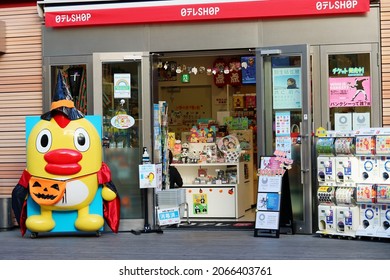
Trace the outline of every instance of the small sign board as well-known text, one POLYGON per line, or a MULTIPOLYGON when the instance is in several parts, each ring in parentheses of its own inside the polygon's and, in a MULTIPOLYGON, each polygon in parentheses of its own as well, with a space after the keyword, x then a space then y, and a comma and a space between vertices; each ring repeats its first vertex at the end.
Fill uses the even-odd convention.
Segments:
POLYGON ((157 210, 158 225, 162 226, 176 224, 180 224, 180 214, 179 207, 175 207, 171 208, 161 209, 157 210))
POLYGON ((291 168, 292 161, 284 156, 286 155, 277 150, 274 156, 260 156, 260 167, 258 171, 258 189, 256 213, 255 228, 254 237, 274 237, 278 238, 280 233, 280 224, 281 204, 282 194, 283 178, 287 169, 291 168))
POLYGON ((143 164, 139 165, 139 177, 140 187, 141 189, 146 188, 152 188, 161 189, 162 185, 162 164, 143 164))

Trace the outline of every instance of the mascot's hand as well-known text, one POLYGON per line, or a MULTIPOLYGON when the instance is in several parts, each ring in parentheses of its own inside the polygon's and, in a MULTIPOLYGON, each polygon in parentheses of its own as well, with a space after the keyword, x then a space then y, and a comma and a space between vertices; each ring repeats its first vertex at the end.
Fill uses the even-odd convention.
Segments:
POLYGON ((104 186, 102 190, 102 195, 103 199, 107 201, 111 201, 115 199, 116 197, 116 193, 109 188, 105 186, 104 186))

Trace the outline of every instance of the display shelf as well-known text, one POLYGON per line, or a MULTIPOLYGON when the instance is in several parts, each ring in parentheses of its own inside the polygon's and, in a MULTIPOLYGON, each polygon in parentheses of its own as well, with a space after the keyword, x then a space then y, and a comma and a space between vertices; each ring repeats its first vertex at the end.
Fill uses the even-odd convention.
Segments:
POLYGON ((222 218, 230 218, 237 219, 245 215, 245 210, 250 209, 252 197, 252 180, 253 175, 250 166, 249 162, 225 163, 209 163, 173 164, 179 171, 183 179, 183 188, 186 189, 186 199, 189 208, 188 215, 189 218, 211 218, 215 219, 222 218), (196 179, 201 183, 194 183, 196 179))

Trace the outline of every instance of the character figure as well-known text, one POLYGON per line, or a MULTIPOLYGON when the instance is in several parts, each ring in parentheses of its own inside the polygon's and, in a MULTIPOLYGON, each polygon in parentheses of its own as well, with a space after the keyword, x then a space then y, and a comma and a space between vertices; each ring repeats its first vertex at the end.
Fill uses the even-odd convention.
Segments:
POLYGON ((182 145, 182 148, 180 157, 180 161, 183 163, 188 163, 189 153, 189 144, 186 142, 185 141, 182 145))
POLYGON ((153 181, 155 177, 154 173, 152 172, 150 172, 147 177, 149 181, 149 185, 152 185, 153 181))
POLYGON ((58 211, 63 213, 67 211, 78 212, 74 225, 77 230, 89 232, 99 231, 103 226, 106 219, 108 225, 114 232, 118 231, 120 216, 120 202, 118 193, 111 179, 111 173, 109 168, 102 160, 102 143, 98 132, 93 124, 85 118, 83 114, 75 108, 72 98, 59 71, 58 75, 56 92, 49 112, 43 114, 38 122, 33 126, 27 140, 27 166, 12 193, 12 206, 23 237, 27 229, 33 233, 50 232, 57 225, 52 213, 58 211), (104 218, 98 214, 90 213, 90 204, 94 199, 100 186, 102 189, 103 207, 104 218), (31 198, 39 207, 40 213, 27 216, 27 197, 31 198))
POLYGON ((364 88, 363 83, 365 80, 369 80, 367 78, 361 79, 359 79, 355 78, 355 84, 349 87, 357 89, 355 94, 351 100, 352 101, 354 101, 359 94, 362 93, 363 93, 366 102, 368 100, 367 93, 366 93, 364 88))

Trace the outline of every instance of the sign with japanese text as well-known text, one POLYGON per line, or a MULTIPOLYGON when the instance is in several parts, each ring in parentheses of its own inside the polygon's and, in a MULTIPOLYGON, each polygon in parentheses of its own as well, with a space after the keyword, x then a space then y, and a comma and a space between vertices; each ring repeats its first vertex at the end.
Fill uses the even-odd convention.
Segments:
POLYGON ((180 211, 178 207, 172 207, 174 208, 160 209, 157 211, 158 223, 161 226, 165 225, 180 224, 180 211))
POLYGON ((371 106, 371 82, 369 76, 362 76, 358 77, 351 77, 329 78, 329 107, 352 107, 371 106))
MULTIPOLYGON (((292 16, 311 16, 365 13, 369 11, 370 7, 370 0, 331 0, 327 1, 311 0, 303 0, 291 2, 291 0, 238 0, 234 1, 228 0, 197 0, 191 1, 175 0, 165 1, 145 1, 105 4, 75 5, 71 5, 71 1, 67 1, 67 5, 56 5, 50 6, 49 3, 44 7, 45 15, 44 15, 46 27, 60 27, 127 24, 137 24, 171 22, 198 21, 221 20, 235 20, 257 18, 268 18, 292 16)), ((80 4, 80 0, 76 3, 80 4)))
POLYGON ((301 99, 302 95, 301 84, 301 68, 297 67, 290 67, 286 68, 272 68, 273 86, 273 109, 299 109, 302 107, 302 103, 301 99))
POLYGON ((290 111, 279 111, 275 112, 275 124, 276 128, 275 135, 278 136, 290 136, 290 128, 291 122, 290 111))

